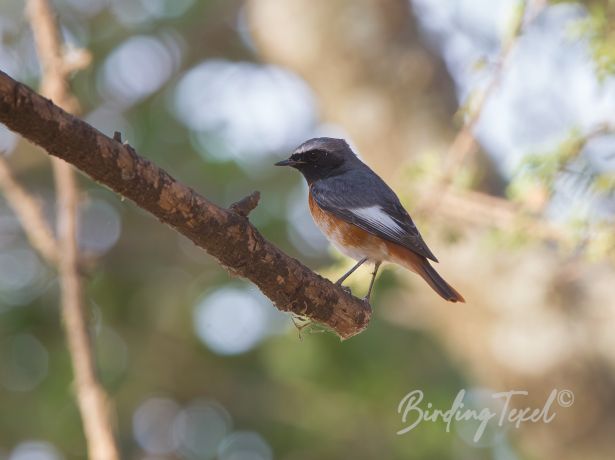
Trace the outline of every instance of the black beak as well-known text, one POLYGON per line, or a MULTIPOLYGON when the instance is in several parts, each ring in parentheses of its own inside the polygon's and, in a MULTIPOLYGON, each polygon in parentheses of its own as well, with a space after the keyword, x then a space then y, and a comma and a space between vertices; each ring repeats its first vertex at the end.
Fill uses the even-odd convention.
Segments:
POLYGON ((290 167, 300 164, 304 163, 303 162, 289 159, 288 159, 275 163, 275 166, 292 166, 290 167))

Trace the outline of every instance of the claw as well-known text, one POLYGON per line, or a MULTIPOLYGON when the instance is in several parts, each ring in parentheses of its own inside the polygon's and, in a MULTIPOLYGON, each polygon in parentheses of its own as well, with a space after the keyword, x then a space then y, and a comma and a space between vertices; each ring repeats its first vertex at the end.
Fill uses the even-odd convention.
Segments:
POLYGON ((298 315, 291 315, 291 319, 294 325, 298 332, 298 337, 300 341, 303 341, 302 333, 304 329, 309 330, 313 323, 309 318, 302 317, 298 315))

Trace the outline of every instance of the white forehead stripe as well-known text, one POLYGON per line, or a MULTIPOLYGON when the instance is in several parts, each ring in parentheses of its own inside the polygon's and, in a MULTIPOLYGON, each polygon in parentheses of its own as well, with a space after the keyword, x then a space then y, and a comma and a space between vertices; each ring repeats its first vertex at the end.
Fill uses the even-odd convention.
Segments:
POLYGON ((393 232, 394 233, 403 233, 404 231, 399 224, 380 207, 376 205, 374 206, 359 208, 354 208, 349 210, 350 212, 364 220, 376 228, 387 231, 387 233, 393 232))

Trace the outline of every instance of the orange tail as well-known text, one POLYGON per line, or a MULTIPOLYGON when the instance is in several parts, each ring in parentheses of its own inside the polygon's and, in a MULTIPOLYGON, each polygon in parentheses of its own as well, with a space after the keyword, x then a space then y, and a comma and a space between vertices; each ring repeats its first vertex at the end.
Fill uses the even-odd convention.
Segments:
POLYGON ((437 272, 426 258, 415 253, 407 249, 397 245, 387 244, 390 253, 393 257, 393 261, 413 271, 422 277, 430 286, 433 290, 446 300, 452 302, 465 302, 463 296, 445 281, 437 272))

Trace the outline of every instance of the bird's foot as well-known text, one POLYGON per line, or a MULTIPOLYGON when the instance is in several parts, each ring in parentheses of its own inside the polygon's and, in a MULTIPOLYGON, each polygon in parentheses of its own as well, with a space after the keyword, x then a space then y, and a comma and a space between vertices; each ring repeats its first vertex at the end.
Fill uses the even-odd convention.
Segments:
POLYGON ((313 321, 309 318, 301 315, 291 314, 291 319, 294 325, 298 332, 298 337, 300 341, 303 341, 303 334, 304 330, 309 334, 323 333, 331 330, 326 327, 313 321))
POLYGON ((352 295, 352 292, 350 288, 339 283, 340 284, 337 284, 342 290, 348 294, 352 295))
POLYGON ((294 325, 298 332, 298 337, 302 342, 303 338, 302 333, 304 329, 310 330, 309 329, 313 324, 312 320, 306 317, 294 314, 292 314, 291 319, 294 325))

